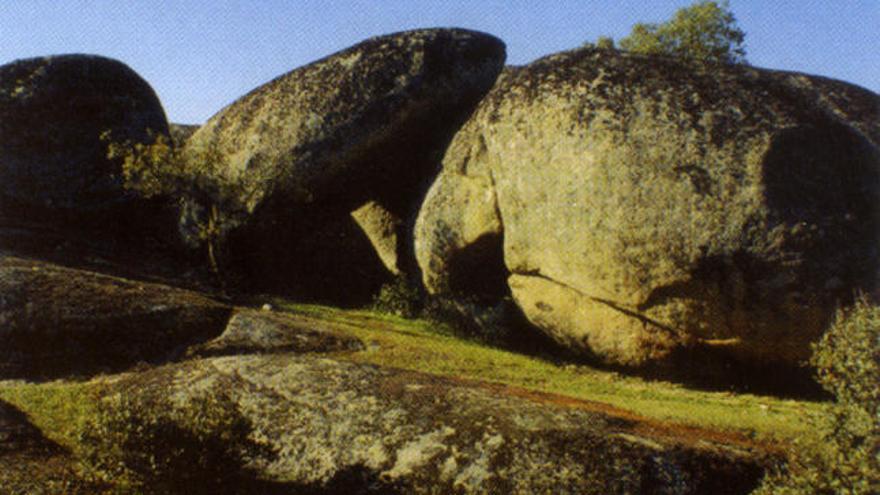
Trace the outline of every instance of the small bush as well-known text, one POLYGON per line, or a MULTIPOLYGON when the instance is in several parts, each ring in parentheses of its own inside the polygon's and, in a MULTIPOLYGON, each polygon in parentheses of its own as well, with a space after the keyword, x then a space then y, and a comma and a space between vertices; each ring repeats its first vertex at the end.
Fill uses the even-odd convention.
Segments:
POLYGON ((756 493, 763 494, 845 494, 864 495, 880 493, 880 308, 863 299, 848 310, 839 312, 832 327, 815 347, 812 363, 817 368, 819 382, 837 398, 827 416, 817 425, 818 439, 801 442, 791 451, 788 466, 770 474, 756 493))
POLYGON ((97 415, 85 425, 79 437, 84 470, 89 479, 110 481, 125 493, 164 494, 184 493, 190 494, 244 493, 242 488, 256 477, 247 466, 248 460, 263 456, 271 458, 275 455, 268 446, 251 439, 252 425, 229 397, 219 393, 199 396, 189 401, 185 407, 173 407, 167 399, 136 395, 122 394, 106 398, 99 407, 97 415))
POLYGON ((224 158, 215 147, 186 152, 165 135, 151 135, 149 143, 114 140, 111 132, 105 131, 100 138, 107 143, 107 158, 121 161, 122 175, 124 187, 146 198, 164 197, 179 202, 181 210, 180 227, 187 243, 205 246, 207 260, 212 271, 224 282, 221 272, 221 246, 226 235, 240 223, 240 216, 247 198, 244 185, 238 182, 223 179, 224 158))
POLYGON ((486 344, 505 347, 512 343, 512 335, 516 325, 510 313, 513 303, 510 299, 505 298, 490 305, 471 297, 459 296, 461 297, 434 297, 427 300, 425 304, 422 316, 426 319, 447 325, 459 336, 473 339, 486 344))
POLYGON ((373 301, 372 307, 375 311, 400 316, 406 318, 414 318, 419 316, 421 312, 423 304, 423 295, 420 289, 408 281, 405 276, 398 276, 392 281, 382 286, 373 301))

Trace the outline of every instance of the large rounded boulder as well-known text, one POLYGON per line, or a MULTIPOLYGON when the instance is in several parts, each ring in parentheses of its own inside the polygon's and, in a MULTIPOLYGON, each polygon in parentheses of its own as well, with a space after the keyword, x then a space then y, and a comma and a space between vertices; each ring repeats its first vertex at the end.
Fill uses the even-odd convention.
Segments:
POLYGON ((880 96, 838 81, 740 66, 689 66, 672 59, 628 55, 611 50, 585 49, 554 55, 506 73, 450 145, 442 172, 429 191, 416 224, 415 251, 427 290, 436 294, 510 292, 533 325, 569 348, 608 363, 630 366, 666 364, 681 350, 731 355, 752 362, 794 365, 809 356, 810 344, 822 333, 835 309, 859 291, 871 291, 877 284, 880 237, 880 156, 877 145, 880 96), (485 280, 502 280, 488 288, 485 280))
POLYGON ((153 89, 136 73, 123 63, 103 57, 87 55, 63 55, 19 60, 0 67, 0 217, 4 224, 46 224, 63 228, 90 225, 105 231, 108 227, 108 215, 118 215, 136 199, 124 186, 120 161, 107 158, 108 140, 147 143, 156 135, 168 135, 168 126, 163 109, 153 89))
MULTIPOLYGON (((297 283, 339 286, 340 279, 309 275, 314 260, 295 259, 290 248, 329 224, 351 222, 350 213, 371 200, 401 220, 414 217, 424 193, 439 169, 444 148, 494 82, 503 65, 506 51, 501 41, 486 34, 458 29, 427 29, 392 34, 371 39, 283 75, 253 90, 215 115, 188 140, 185 152, 193 160, 210 160, 210 176, 225 193, 220 214, 224 248, 229 263, 244 270, 246 278, 265 285, 297 283)), ((363 235, 367 248, 373 235, 363 235)), ((329 246, 328 257, 335 247, 329 246)))

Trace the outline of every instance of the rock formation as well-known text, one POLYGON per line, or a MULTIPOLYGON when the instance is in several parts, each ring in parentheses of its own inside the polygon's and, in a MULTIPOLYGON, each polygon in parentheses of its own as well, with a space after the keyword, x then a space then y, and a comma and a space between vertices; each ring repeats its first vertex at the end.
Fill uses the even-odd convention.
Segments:
POLYGON ((436 171, 446 144, 493 83, 504 62, 504 45, 496 37, 459 29, 432 29, 405 32, 374 38, 279 77, 244 96, 215 115, 192 136, 186 147, 191 156, 216 155, 215 180, 226 184, 232 198, 224 228, 224 247, 229 265, 243 272, 246 279, 270 289, 296 282, 305 287, 335 286, 342 281, 326 274, 308 275, 311 261, 288 256, 298 243, 368 202, 374 200, 406 226, 436 171))
MULTIPOLYGON (((201 126, 169 126, 153 90, 127 66, 101 57, 73 55, 18 61, 0 68, 0 485, 17 493, 92 493, 124 487, 112 469, 141 469, 160 478, 168 473, 153 448, 182 465, 187 483, 200 483, 198 469, 243 469, 239 480, 260 493, 748 493, 778 453, 765 437, 747 438, 741 429, 781 422, 743 423, 718 431, 688 424, 691 409, 654 408, 658 390, 645 383, 574 364, 557 365, 458 340, 453 329, 363 312, 301 306, 256 292, 264 290, 304 299, 361 304, 389 277, 420 275, 428 291, 453 300, 427 301, 464 313, 486 303, 480 329, 520 316, 567 348, 610 364, 638 367, 669 363, 679 350, 723 352, 757 362, 799 363, 836 308, 858 291, 876 291, 880 258, 880 96, 827 78, 734 66, 695 66, 596 48, 562 53, 502 73, 505 45, 493 36, 459 29, 429 29, 376 37, 277 78, 237 100, 201 126), (120 162, 108 158, 103 133, 116 142, 148 143, 157 136, 172 138, 175 163, 195 175, 175 200, 172 220, 164 198, 152 204, 124 187, 120 162), (148 232, 177 232, 193 244, 206 243, 220 263, 228 294, 209 288, 206 275, 142 242, 148 232), (589 401, 554 394, 578 394, 583 383, 607 379, 589 401), (123 456, 81 477, 76 462, 123 456), (640 411, 654 420, 609 404, 641 400, 640 411), (241 438, 270 448, 236 454, 241 438), (109 409, 115 403, 159 406, 109 409)), ((742 411, 762 411, 775 421, 803 413, 802 403, 768 406, 749 399, 742 411)), ((728 398, 712 397, 700 412, 729 406, 728 398)), ((676 389, 664 405, 687 395, 676 389)))
POLYGON ((820 336, 836 307, 847 302, 855 291, 871 291, 877 284, 880 237, 880 154, 876 145, 878 96, 861 88, 825 79, 740 66, 691 67, 670 59, 627 55, 612 50, 584 49, 550 56, 505 74, 451 144, 444 159, 444 168, 428 194, 416 225, 416 253, 428 290, 437 293, 500 291, 508 287, 474 287, 473 266, 493 271, 497 280, 507 276, 510 290, 530 321, 565 346, 609 363, 633 366, 663 363, 680 348, 720 349, 751 361, 795 364, 809 356, 810 344, 820 336))
POLYGON ((746 493, 755 486, 768 459, 755 456, 748 445, 700 439, 697 431, 688 432, 692 437, 638 419, 592 409, 588 403, 554 403, 554 396, 531 395, 526 391, 446 379, 416 373, 341 362, 319 356, 281 355, 207 359, 161 367, 111 385, 109 392, 122 391, 169 400, 170 407, 185 408, 204 394, 224 393, 254 428, 253 437, 267 439, 276 456, 253 459, 252 465, 261 478, 287 488, 276 493, 547 493, 572 494, 595 493, 746 493))
POLYGON ((183 354, 188 346, 219 335, 226 325, 231 309, 201 294, 158 284, 131 280, 39 261, 0 255, 0 378, 20 377, 47 378, 88 375, 103 371, 116 371, 126 369, 140 362, 161 362, 183 354))
POLYGON ((121 62, 92 55, 64 55, 15 61, 0 68, 0 220, 5 224, 47 224, 59 228, 89 228, 96 232, 104 232, 124 223, 137 198, 123 187, 120 161, 107 159, 107 143, 101 136, 117 141, 150 142, 150 133, 168 135, 168 126, 162 106, 151 87, 137 74, 121 62))

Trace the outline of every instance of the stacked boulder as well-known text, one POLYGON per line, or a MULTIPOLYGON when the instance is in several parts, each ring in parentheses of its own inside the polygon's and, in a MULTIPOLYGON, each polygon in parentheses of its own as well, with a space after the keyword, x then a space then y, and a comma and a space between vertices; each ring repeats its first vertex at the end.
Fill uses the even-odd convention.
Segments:
MULTIPOLYGON (((458 29, 431 29, 405 32, 374 38, 281 76, 247 94, 215 115, 187 141, 186 152, 190 157, 215 157, 211 173, 228 197, 222 198, 221 249, 226 263, 250 289, 270 290, 340 302, 364 301, 391 273, 415 264, 408 239, 419 203, 438 170, 445 146, 493 84, 505 61, 504 43, 490 35, 458 29), (370 242, 379 244, 380 259, 370 242)), ((194 218, 182 223, 203 224, 207 204, 187 209, 194 218)))
POLYGON ((672 59, 624 54, 613 50, 585 49, 550 56, 506 73, 450 145, 440 175, 427 195, 416 224, 415 250, 426 288, 434 294, 510 292, 532 324, 568 348, 612 364, 636 367, 668 363, 679 349, 718 350, 752 362, 796 364, 809 356, 810 344, 823 332, 835 309, 858 292, 876 288, 880 245, 880 153, 877 146, 880 99, 875 93, 841 82, 742 66, 691 66, 672 59), (485 274, 475 279, 475 266, 485 274))

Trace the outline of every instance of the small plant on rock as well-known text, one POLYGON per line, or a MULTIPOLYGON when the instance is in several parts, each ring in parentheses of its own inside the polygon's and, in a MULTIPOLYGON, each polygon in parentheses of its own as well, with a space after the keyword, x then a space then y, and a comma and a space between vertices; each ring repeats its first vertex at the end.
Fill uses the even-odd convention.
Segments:
POLYGON ((242 186, 221 179, 222 155, 214 148, 187 152, 176 146, 168 136, 152 134, 147 143, 124 141, 116 141, 108 130, 100 138, 108 144, 108 158, 121 160, 124 186, 146 198, 166 197, 181 203, 181 210, 190 214, 182 216, 181 226, 193 231, 195 236, 206 248, 207 260, 212 271, 221 279, 220 246, 223 236, 235 223, 228 213, 237 209, 235 205, 242 186))

